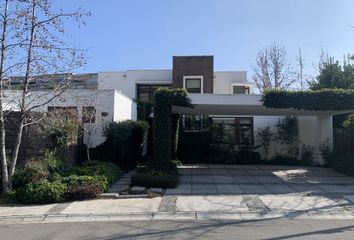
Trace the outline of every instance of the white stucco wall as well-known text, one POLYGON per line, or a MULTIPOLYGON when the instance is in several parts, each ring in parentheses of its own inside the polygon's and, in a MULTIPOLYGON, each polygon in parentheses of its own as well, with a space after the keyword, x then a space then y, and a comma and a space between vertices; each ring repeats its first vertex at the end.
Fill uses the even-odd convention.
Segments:
POLYGON ((115 91, 114 98, 114 115, 113 120, 117 122, 127 120, 137 120, 137 106, 135 102, 134 101, 123 94, 119 92, 115 91))
POLYGON ((230 94, 232 90, 232 84, 235 83, 247 83, 247 72, 245 71, 230 71, 228 72, 214 72, 213 90, 214 94, 230 94))
MULTIPOLYGON (((82 108, 85 106, 92 106, 96 108, 95 123, 83 123, 82 125, 85 130, 84 137, 84 142, 85 144, 89 143, 90 147, 94 147, 102 143, 105 139, 103 132, 104 127, 109 123, 113 121, 118 121, 130 119, 136 120, 136 105, 131 99, 113 90, 99 90, 101 91, 84 89, 76 90, 68 90, 60 95, 60 96, 54 99, 49 103, 33 110, 39 112, 47 112, 48 106, 77 107, 78 113, 78 119, 81 123, 82 115, 82 108), (107 116, 102 116, 103 111, 107 113, 107 116), (89 133, 92 133, 89 141, 89 133)), ((53 93, 42 91, 35 91, 30 93, 30 95, 28 99, 29 107, 42 103, 53 96, 53 93)), ((14 106, 14 110, 18 109, 17 104, 20 95, 20 91, 5 91, 5 99, 14 106)))
POLYGON ((120 91, 125 95, 132 99, 136 99, 136 84, 172 84, 172 70, 130 70, 125 72, 100 72, 98 78, 99 83, 98 86, 99 89, 107 90, 108 89, 114 89, 120 91))

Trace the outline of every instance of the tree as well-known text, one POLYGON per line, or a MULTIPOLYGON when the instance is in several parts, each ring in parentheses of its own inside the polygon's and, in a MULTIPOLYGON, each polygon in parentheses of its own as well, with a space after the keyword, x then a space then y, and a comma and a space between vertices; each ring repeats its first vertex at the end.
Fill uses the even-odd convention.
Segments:
POLYGON ((305 60, 302 55, 302 52, 300 48, 298 51, 298 56, 297 54, 296 61, 297 69, 295 73, 296 79, 296 81, 299 85, 300 90, 304 90, 306 88, 307 82, 304 74, 305 60))
POLYGON ((327 59, 321 61, 319 65, 319 74, 314 81, 310 82, 310 88, 313 90, 317 90, 327 88, 341 88, 345 89, 354 88, 354 65, 350 63, 351 60, 349 56, 345 57, 343 61, 343 66, 339 64, 339 61, 335 61, 333 57, 328 57, 327 55, 327 59))
POLYGON ((46 105, 59 96, 70 86, 71 77, 70 72, 74 69, 82 66, 85 62, 85 51, 69 46, 67 35, 65 31, 64 22, 69 21, 74 21, 80 24, 84 24, 82 18, 91 14, 83 12, 80 8, 73 12, 64 12, 64 10, 54 10, 51 0, 6 0, 2 2, 0 19, 2 30, 1 43, 0 82, 0 95, 4 97, 4 91, 11 90, 11 87, 16 84, 16 91, 11 93, 12 99, 6 99, 10 102, 17 105, 20 113, 20 118, 16 127, 16 139, 8 161, 5 151, 6 134, 5 130, 3 102, 0 102, 0 134, 2 173, 2 185, 4 193, 12 189, 12 178, 15 172, 19 150, 22 140, 23 128, 30 124, 36 124, 31 119, 31 112, 35 111, 46 105), (45 90, 39 91, 34 90, 32 86, 39 82, 44 83, 49 87, 45 90), (59 73, 63 74, 62 78, 52 82, 52 76, 59 73), (10 74, 21 76, 16 78, 9 78, 10 74), (7 9, 11 9, 11 14, 7 9))
POLYGON ((298 122, 296 117, 288 116, 287 117, 280 119, 279 120, 276 126, 277 128, 277 137, 281 144, 285 144, 287 147, 287 152, 290 156, 295 157, 298 153, 298 149, 297 145, 299 141, 298 138, 298 122))
POLYGON ((291 67, 287 58, 287 53, 284 47, 274 43, 269 46, 263 49, 258 51, 256 59, 256 65, 253 67, 254 71, 253 79, 261 92, 262 92, 266 89, 288 89, 292 85, 294 81, 291 77, 291 67))
POLYGON ((261 129, 258 129, 257 135, 259 139, 260 143, 263 148, 265 156, 265 159, 267 162, 269 154, 269 150, 271 143, 273 135, 273 134, 269 125, 261 129))

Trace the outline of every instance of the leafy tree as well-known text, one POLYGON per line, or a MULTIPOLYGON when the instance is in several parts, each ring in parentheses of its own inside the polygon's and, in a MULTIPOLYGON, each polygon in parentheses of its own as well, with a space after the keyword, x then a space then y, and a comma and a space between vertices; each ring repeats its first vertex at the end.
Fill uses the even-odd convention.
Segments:
POLYGON ((345 89, 354 88, 354 65, 350 63, 350 59, 349 57, 343 62, 343 66, 339 64, 339 61, 335 61, 334 58, 329 58, 321 64, 320 73, 313 82, 310 82, 310 89, 315 90, 323 89, 328 88, 341 88, 345 89))
POLYGON ((280 119, 279 120, 276 126, 277 128, 277 139, 281 142, 279 143, 283 144, 287 146, 287 152, 290 156, 294 157, 298 154, 298 150, 299 150, 297 146, 298 142, 298 122, 296 117, 292 116, 287 116, 287 117, 280 119))
POLYGON ((269 150, 271 143, 271 141, 273 137, 273 131, 272 133, 271 128, 269 125, 261 129, 258 129, 257 135, 261 144, 261 145, 263 148, 265 156, 265 159, 267 162, 269 154, 269 150))
POLYGON ((354 113, 352 113, 352 115, 351 113, 345 121, 344 120, 343 126, 346 132, 353 136, 354 136, 354 113))

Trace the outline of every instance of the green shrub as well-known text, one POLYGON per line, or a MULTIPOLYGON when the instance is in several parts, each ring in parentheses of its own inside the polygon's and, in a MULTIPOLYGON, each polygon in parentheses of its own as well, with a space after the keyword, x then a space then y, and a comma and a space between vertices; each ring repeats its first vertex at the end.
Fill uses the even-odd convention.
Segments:
POLYGON ((65 200, 65 193, 67 189, 67 186, 59 181, 51 182, 45 179, 43 180, 35 181, 27 184, 27 185, 18 191, 18 195, 17 197, 20 202, 33 204, 36 203, 54 203, 61 202, 65 200))
POLYGON ((349 152, 351 153, 342 154, 335 158, 332 164, 332 167, 338 171, 351 176, 354 176, 354 152, 349 152))
POLYGON ((306 91, 298 91, 276 90, 266 90, 262 99, 263 105, 269 108, 277 108, 282 109, 287 108, 291 108, 299 110, 327 111, 330 110, 346 110, 354 108, 354 90, 336 89, 322 89, 324 90, 306 91))
POLYGON ((305 162, 294 157, 289 156, 285 155, 276 155, 267 163, 269 164, 278 165, 301 166, 305 166, 310 164, 307 162, 305 162))
POLYGON ((108 125, 104 130, 106 138, 105 142, 95 148, 91 150, 92 159, 103 159, 112 162, 116 164, 120 167, 126 170, 131 169, 136 167, 138 161, 141 159, 142 155, 143 146, 147 139, 147 135, 149 126, 147 122, 141 121, 132 121, 128 120, 116 123, 118 122, 113 122, 108 125))
POLYGON ((131 184, 134 186, 152 187, 163 188, 174 188, 178 186, 179 179, 179 175, 177 169, 174 169, 169 171, 165 171, 157 169, 151 168, 142 168, 144 169, 139 169, 138 172, 131 177, 131 184))
POLYGON ((42 180, 48 178, 50 174, 49 170, 48 170, 46 165, 41 161, 35 161, 31 160, 33 161, 28 161, 25 166, 17 168, 13 178, 13 186, 15 189, 23 187, 27 184, 36 181, 42 180))
POLYGON ((91 161, 92 162, 87 162, 80 166, 74 167, 63 174, 66 176, 74 175, 83 176, 102 176, 106 178, 109 185, 110 185, 116 182, 120 177, 122 173, 120 169, 117 165, 114 164, 109 162, 91 161))
POLYGON ((237 151, 235 150, 233 145, 225 144, 214 144, 210 146, 210 153, 209 162, 214 163, 234 164, 236 164, 237 160, 237 151))
POLYGON ((324 166, 326 167, 330 167, 332 164, 334 157, 333 149, 332 148, 329 142, 329 139, 328 139, 324 142, 320 143, 319 148, 320 155, 321 155, 324 161, 324 166))
POLYGON ((301 161, 310 165, 314 162, 314 148, 312 146, 308 145, 302 144, 300 155, 300 157, 301 161))
POLYGON ((69 186, 65 194, 65 198, 67 201, 84 200, 91 199, 95 199, 99 198, 101 193, 102 193, 102 189, 98 184, 86 183, 82 183, 84 184, 69 186))
POLYGON ((100 187, 102 193, 102 191, 104 191, 108 190, 109 184, 107 178, 104 176, 90 176, 82 175, 84 176, 73 175, 69 175, 71 176, 61 178, 61 182, 62 182, 68 186, 68 188, 77 187, 81 186, 82 185, 96 185, 100 187))
POLYGON ((354 113, 352 113, 352 115, 351 113, 345 121, 344 120, 343 126, 346 133, 352 136, 354 136, 354 113))

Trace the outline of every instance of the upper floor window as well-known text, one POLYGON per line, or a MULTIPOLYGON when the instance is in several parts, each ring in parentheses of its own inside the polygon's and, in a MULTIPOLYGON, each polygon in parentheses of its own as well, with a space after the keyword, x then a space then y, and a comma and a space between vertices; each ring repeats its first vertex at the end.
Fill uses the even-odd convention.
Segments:
POLYGON ((139 85, 141 84, 137 85, 137 100, 144 102, 153 102, 154 94, 155 90, 160 87, 170 87, 170 85, 139 85))
POLYGON ((203 77, 201 76, 184 76, 183 79, 183 85, 185 90, 189 93, 203 93, 203 77))
POLYGON ((234 84, 233 89, 233 94, 250 94, 250 88, 246 86, 235 86, 234 84))

